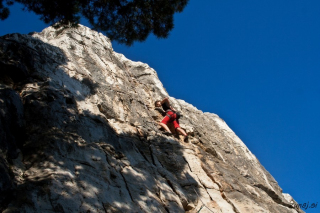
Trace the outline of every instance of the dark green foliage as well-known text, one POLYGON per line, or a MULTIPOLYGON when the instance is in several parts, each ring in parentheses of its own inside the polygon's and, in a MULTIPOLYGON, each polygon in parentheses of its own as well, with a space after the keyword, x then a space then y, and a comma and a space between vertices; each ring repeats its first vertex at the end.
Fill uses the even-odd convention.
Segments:
POLYGON ((13 1, 9 0, 0 0, 0 20, 4 20, 9 16, 10 12, 8 8, 9 7, 5 7, 4 4, 8 6, 12 5, 13 3, 13 1))
MULTIPOLYGON (((56 0, 52 1, 46 0, 14 0, 12 1, 21 3, 25 6, 25 10, 32 11, 39 15, 45 23, 55 23, 59 21, 59 25, 74 25, 78 24, 81 16, 89 20, 94 29, 104 32, 111 39, 127 45, 132 45, 134 41, 144 41, 151 32, 159 38, 166 38, 173 27, 173 17, 174 13, 182 11, 189 0, 56 0)), ((5 19, 9 14, 8 8, 3 6, 2 2, 4 1, 7 5, 11 3, 9 0, 0 0, 0 19, 5 19)))

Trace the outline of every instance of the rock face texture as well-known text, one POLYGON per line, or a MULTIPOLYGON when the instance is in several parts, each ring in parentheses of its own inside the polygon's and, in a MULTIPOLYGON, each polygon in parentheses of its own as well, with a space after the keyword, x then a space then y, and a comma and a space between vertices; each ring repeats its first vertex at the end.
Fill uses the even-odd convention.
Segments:
POLYGON ((0 211, 5 212, 164 212, 192 212, 255 213, 259 212, 284 213, 303 212, 294 207, 295 202, 288 194, 284 196, 276 181, 221 118, 211 113, 204 113, 187 103, 169 96, 153 69, 144 63, 131 61, 121 54, 114 52, 108 38, 83 26, 73 29, 56 29, 49 27, 41 32, 28 35, 10 34, 0 38, 0 211), (170 101, 176 109, 182 112, 181 125, 190 136, 189 142, 183 142, 183 136, 166 136, 156 123, 163 118, 163 111, 154 107, 154 101, 165 97, 170 97, 170 101))

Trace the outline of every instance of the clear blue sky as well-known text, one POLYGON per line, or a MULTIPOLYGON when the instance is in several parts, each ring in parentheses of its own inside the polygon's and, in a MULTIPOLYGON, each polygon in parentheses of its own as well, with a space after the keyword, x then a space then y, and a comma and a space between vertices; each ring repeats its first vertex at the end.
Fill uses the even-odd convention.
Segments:
MULTIPOLYGON (((122 53, 129 59, 147 63, 156 70, 165 87, 171 96, 187 101, 203 111, 218 114, 244 142, 277 181, 284 192, 292 195, 298 203, 311 202, 320 202, 320 167, 319 162, 320 144, 320 133, 319 129, 320 111, 320 0, 302 0, 264 1, 248 0, 244 1, 232 0, 217 1, 213 0, 190 0, 189 4, 183 12, 175 16, 175 27, 168 39, 157 39, 151 35, 146 42, 136 44, 129 48, 113 42, 114 51, 122 53)), ((24 33, 41 30, 46 27, 34 14, 19 11, 21 6, 14 6, 9 20, 0 22, 0 35, 17 32, 24 33)), ((309 209, 305 212, 320 212, 320 203, 316 209, 309 209)))

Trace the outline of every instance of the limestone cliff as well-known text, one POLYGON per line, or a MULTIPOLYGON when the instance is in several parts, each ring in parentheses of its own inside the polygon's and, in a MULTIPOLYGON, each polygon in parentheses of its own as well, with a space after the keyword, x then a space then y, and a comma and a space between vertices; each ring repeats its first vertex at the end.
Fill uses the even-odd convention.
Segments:
POLYGON ((177 212, 201 212, 246 213, 250 212, 293 213, 302 211, 294 207, 295 201, 288 195, 284 195, 275 180, 221 118, 211 113, 204 113, 184 101, 170 97, 159 80, 155 71, 146 64, 129 60, 121 54, 114 52, 108 38, 83 26, 76 29, 56 29, 49 27, 41 32, 28 35, 10 34, 0 38, 0 178, 0 210, 4 212, 177 212), (170 102, 184 115, 180 120, 181 125, 191 137, 188 143, 183 142, 182 138, 165 136, 155 123, 163 118, 161 110, 154 108, 154 101, 169 96, 170 102))

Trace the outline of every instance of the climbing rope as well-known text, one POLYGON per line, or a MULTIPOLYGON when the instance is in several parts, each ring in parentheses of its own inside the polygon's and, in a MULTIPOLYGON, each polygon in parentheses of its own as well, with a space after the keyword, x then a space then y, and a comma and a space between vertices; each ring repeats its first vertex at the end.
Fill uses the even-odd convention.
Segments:
POLYGON ((197 212, 198 213, 201 211, 204 206, 203 204, 201 207, 197 212))
MULTIPOLYGON (((210 209, 205 204, 202 200, 199 195, 196 191, 193 186, 192 186, 198 198, 198 200, 200 200, 202 204, 200 208, 197 212, 197 213, 201 213, 200 212, 204 207, 208 209, 210 212, 215 213, 210 209)), ((129 77, 129 72, 127 66, 124 64, 126 72, 125 72, 128 78, 129 84, 130 82, 130 87, 138 94, 134 87, 132 85, 131 77, 132 78, 134 77, 130 76, 129 77)), ((146 122, 154 124, 152 126, 155 131, 155 132, 159 132, 162 133, 156 127, 154 123, 154 122, 147 121, 143 121, 146 122)), ((149 111, 145 103, 144 102, 139 100, 144 106, 149 117, 151 117, 149 113, 149 111)), ((172 158, 177 166, 177 162, 175 158, 175 157, 172 158)), ((188 179, 188 178, 184 172, 185 177, 188 179)), ((132 99, 132 96, 130 94, 129 95, 132 99)), ((139 80, 137 80, 140 84, 141 84, 139 80)), ((140 98, 139 94, 138 97, 140 98)), ((172 156, 175 156, 173 155, 172 153, 172 156)), ((132 112, 130 109, 129 110, 132 112)))
MULTIPOLYGON (((200 200, 202 204, 200 208, 197 212, 197 213, 201 213, 200 212, 204 207, 208 209, 210 212, 215 213, 214 211, 213 211, 207 206, 205 204, 202 200, 197 192, 193 186, 192 186, 198 198, 198 200, 200 200)), ((132 83, 130 79, 129 72, 127 67, 125 67, 126 69, 126 73, 130 83, 131 83, 132 86, 132 83)), ((151 117, 149 113, 149 109, 148 111, 146 104, 142 101, 143 104, 146 110, 149 117, 151 117)), ((177 165, 177 161, 176 161, 175 157, 173 157, 173 159, 176 165, 177 165)), ((134 87, 131 86, 133 90, 137 93, 134 87)), ((188 178, 184 172, 185 177, 188 179, 188 178)), ((156 132, 159 131, 157 128, 156 132)), ((172 156, 174 156, 173 153, 172 152, 172 156)), ((153 124, 154 127, 154 122, 152 122, 153 124)), ((132 79, 132 76, 131 77, 132 79)))
MULTIPOLYGON (((132 85, 131 77, 132 79, 133 77, 131 75, 128 70, 127 66, 124 64, 127 77, 131 87, 131 89, 135 90, 133 91, 138 94, 136 90, 135 89, 132 85), (128 75, 130 74, 130 76, 128 75)), ((147 121, 146 122, 142 116, 141 118, 145 121, 143 122, 152 123, 152 125, 151 126, 154 131, 159 133, 159 131, 162 135, 162 132, 156 127, 154 122, 147 121)), ((144 106, 149 118, 151 117, 149 113, 149 110, 144 102, 138 99, 144 106)), ((138 80, 140 84, 141 84, 139 80, 137 78, 137 82, 138 80)), ((140 98, 142 98, 138 95, 136 95, 140 98)), ((130 94, 129 95, 132 97, 130 94)), ((132 112, 130 109, 129 110, 132 112)))
POLYGON ((206 207, 210 212, 214 213, 216 212, 214 212, 207 207, 202 200, 192 185, 193 189, 202 203, 202 205, 198 212, 196 213, 199 213, 203 207, 206 207))

